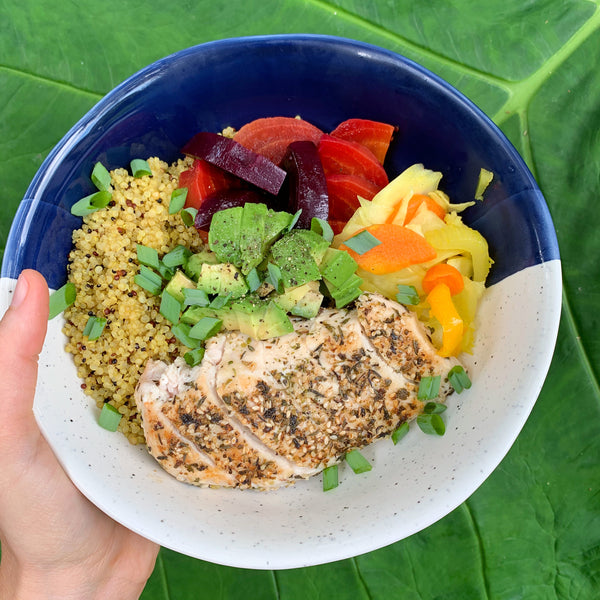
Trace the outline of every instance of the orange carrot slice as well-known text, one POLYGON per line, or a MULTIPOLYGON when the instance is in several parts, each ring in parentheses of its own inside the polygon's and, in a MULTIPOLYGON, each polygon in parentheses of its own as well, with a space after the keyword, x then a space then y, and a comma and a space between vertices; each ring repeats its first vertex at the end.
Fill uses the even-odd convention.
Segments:
MULTIPOLYGON (((425 202, 427 209, 435 213, 439 218, 443 220, 446 214, 444 208, 429 196, 424 194, 414 194, 409 200, 403 225, 407 225, 415 216, 421 205, 425 202)), ((386 222, 391 223, 395 220, 401 203, 399 203, 391 213, 386 222)))
POLYGON ((411 265, 431 261, 437 256, 435 249, 420 235, 405 227, 393 224, 376 224, 365 228, 381 243, 360 255, 344 244, 339 247, 348 251, 361 268, 375 274, 384 274, 398 271, 411 265))
POLYGON ((454 267, 445 263, 440 263, 431 267, 426 273, 422 282, 423 289, 426 294, 430 293, 436 285, 442 283, 446 285, 450 290, 451 295, 455 295, 464 289, 464 281, 460 272, 454 267))

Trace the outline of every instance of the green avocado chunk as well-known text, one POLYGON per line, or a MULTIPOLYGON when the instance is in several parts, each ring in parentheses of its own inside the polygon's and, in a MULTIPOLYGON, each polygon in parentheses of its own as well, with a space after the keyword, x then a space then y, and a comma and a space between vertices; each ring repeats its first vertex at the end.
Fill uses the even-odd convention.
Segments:
POLYGON ((346 251, 332 248, 328 248, 320 265, 320 272, 325 280, 338 287, 343 285, 345 281, 353 275, 357 269, 358 265, 356 261, 346 251))
POLYGON ((177 270, 165 287, 165 291, 175 298, 181 303, 184 299, 183 288, 196 288, 196 284, 181 271, 177 270))
POLYGON ((216 212, 213 216, 209 231, 209 247, 215 254, 219 262, 229 262, 239 267, 241 259, 240 248, 239 244, 241 223, 244 207, 239 206, 216 212))
POLYGON ((208 294, 214 294, 224 296, 230 294, 232 298, 239 298, 248 292, 248 287, 245 279, 240 271, 233 263, 224 263, 212 264, 206 263, 202 264, 197 285, 198 289, 202 289, 208 294))

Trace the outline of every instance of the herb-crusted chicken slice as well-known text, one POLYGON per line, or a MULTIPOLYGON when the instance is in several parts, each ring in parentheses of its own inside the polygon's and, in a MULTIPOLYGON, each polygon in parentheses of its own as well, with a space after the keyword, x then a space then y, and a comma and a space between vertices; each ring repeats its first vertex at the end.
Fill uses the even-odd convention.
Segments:
MULTIPOLYGON (((164 368, 162 384, 145 373, 136 392, 149 449, 164 467, 177 472, 178 478, 197 484, 214 484, 215 472, 220 470, 227 485, 238 487, 272 488, 300 477, 307 477, 342 459, 347 452, 390 434, 402 423, 417 417, 424 405, 417 397, 419 382, 423 376, 441 375, 440 401, 451 391, 446 374, 458 361, 439 357, 416 317, 400 305, 376 294, 363 294, 352 309, 322 309, 315 319, 295 321, 293 333, 260 342, 238 332, 221 333, 207 341, 205 358, 197 368, 189 369, 180 363, 164 368), (155 403, 161 403, 160 418, 176 429, 179 436, 212 461, 210 474, 202 475, 208 468, 185 475, 179 465, 181 453, 166 454, 145 414, 156 414, 155 403), (169 384, 172 379, 182 379, 185 383, 169 384), (161 390, 149 389, 150 383, 161 390)), ((157 370, 155 362, 146 368, 149 374, 157 370)))

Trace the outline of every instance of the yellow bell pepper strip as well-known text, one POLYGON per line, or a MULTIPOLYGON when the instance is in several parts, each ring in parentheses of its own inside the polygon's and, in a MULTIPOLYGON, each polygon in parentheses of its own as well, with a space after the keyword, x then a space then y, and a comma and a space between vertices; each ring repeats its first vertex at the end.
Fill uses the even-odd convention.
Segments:
POLYGON ((459 353, 462 339, 464 326, 463 321, 453 303, 449 287, 443 283, 438 283, 425 298, 431 308, 431 313, 440 323, 442 327, 442 347, 437 351, 440 356, 447 357, 455 355, 459 353))

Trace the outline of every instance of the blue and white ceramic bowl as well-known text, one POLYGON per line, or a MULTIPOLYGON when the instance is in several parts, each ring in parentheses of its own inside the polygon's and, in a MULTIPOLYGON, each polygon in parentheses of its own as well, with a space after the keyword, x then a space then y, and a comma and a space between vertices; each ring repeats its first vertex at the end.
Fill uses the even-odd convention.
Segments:
POLYGON ((72 230, 81 224, 68 210, 77 199, 93 191, 88 175, 98 159, 110 168, 127 165, 132 158, 156 155, 169 162, 178 157, 181 145, 200 129, 218 131, 229 125, 237 127, 259 116, 299 115, 327 131, 349 117, 371 118, 398 125, 399 135, 385 166, 392 176, 417 161, 444 174, 441 186, 455 202, 472 199, 480 167, 495 173, 484 201, 462 213, 467 223, 481 231, 489 242, 494 263, 480 309, 477 341, 473 354, 463 356, 475 382, 469 391, 450 397, 445 437, 425 436, 414 427, 397 447, 385 439, 364 450, 375 469, 358 477, 342 467, 339 488, 323 494, 319 477, 275 492, 200 489, 177 482, 159 468, 143 447, 132 447, 122 435, 107 432, 96 425, 97 407, 82 393, 70 355, 65 352, 60 317, 51 322, 41 364, 35 412, 39 425, 71 479, 90 500, 123 525, 176 551, 218 563, 249 568, 290 568, 327 562, 370 551, 409 536, 441 518, 469 497, 503 459, 523 426, 537 398, 550 364, 557 333, 561 300, 561 271, 556 237, 544 199, 520 156, 493 123, 461 94, 427 70, 394 53, 354 41, 323 36, 297 35, 222 40, 187 49, 150 65, 113 90, 70 130, 42 164, 19 208, 10 233, 1 273, 0 309, 6 309, 17 274, 26 267, 40 270, 54 289, 64 284, 72 230))

